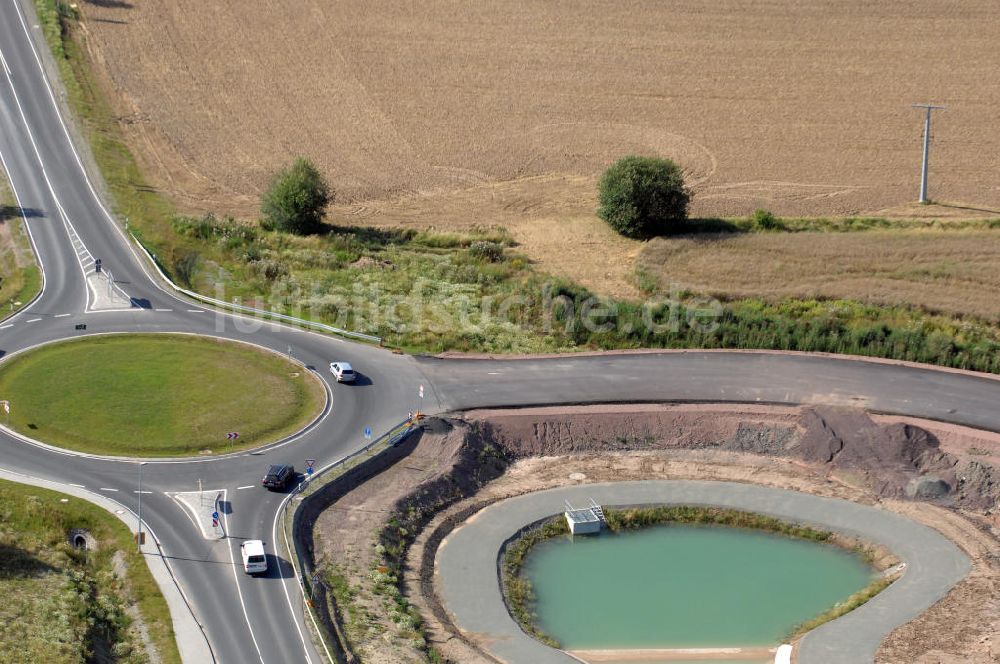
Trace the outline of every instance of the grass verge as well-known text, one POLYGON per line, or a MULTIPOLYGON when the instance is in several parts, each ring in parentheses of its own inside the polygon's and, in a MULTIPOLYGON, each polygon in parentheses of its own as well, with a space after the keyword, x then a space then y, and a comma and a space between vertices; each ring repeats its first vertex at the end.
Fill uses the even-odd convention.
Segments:
POLYGON ((125 525, 105 511, 82 500, 51 491, 0 480, 0 590, 5 598, 0 610, 0 661, 21 662, 81 663, 98 661, 125 664, 140 664, 148 661, 138 627, 132 617, 136 609, 162 664, 180 664, 168 607, 125 525), (70 529, 86 529, 97 543, 95 551, 78 551, 67 542, 70 529))
MULTIPOLYGON (((871 564, 874 554, 873 549, 866 544, 847 540, 833 533, 783 521, 766 515, 729 509, 678 505, 605 510, 608 531, 615 533, 641 529, 665 524, 722 526, 757 530, 793 538, 842 546, 871 564)), ((553 647, 560 647, 558 641, 543 631, 537 624, 537 615, 534 610, 536 598, 531 582, 523 573, 525 562, 531 550, 540 543, 570 534, 565 519, 560 515, 528 528, 507 544, 501 554, 501 587, 511 615, 524 631, 544 643, 553 647)), ((868 601, 893 582, 893 577, 879 577, 861 590, 819 615, 794 627, 787 638, 793 638, 847 613, 868 601)))
POLYGON ((0 318, 12 313, 33 299, 41 289, 42 284, 41 277, 19 207, 16 202, 5 173, 0 169, 0 318))
POLYGON ((0 367, 0 394, 11 401, 10 426, 21 433, 55 445, 89 453, 137 456, 170 456, 253 447, 272 442, 301 429, 320 412, 325 402, 325 389, 311 373, 275 354, 242 344, 185 335, 136 335, 100 336, 52 344, 12 357, 0 367), (239 432, 238 445, 231 446, 225 434, 232 431, 239 432))

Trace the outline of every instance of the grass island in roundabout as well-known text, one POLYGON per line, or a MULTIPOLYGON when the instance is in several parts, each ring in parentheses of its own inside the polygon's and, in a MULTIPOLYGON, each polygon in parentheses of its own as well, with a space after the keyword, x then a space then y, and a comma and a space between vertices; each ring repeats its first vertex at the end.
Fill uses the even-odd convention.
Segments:
POLYGON ((934 530, 883 509, 799 492, 738 483, 684 480, 652 480, 562 487, 509 498, 482 509, 445 536, 435 556, 435 592, 460 633, 501 660, 554 664, 575 662, 657 662, 724 661, 756 664, 775 661, 774 649, 791 636, 799 664, 856 664, 872 661, 885 635, 933 605, 969 572, 970 560, 952 543, 934 530), (566 502, 585 506, 591 498, 607 507, 608 524, 620 534, 567 542, 557 516, 566 502), (904 567, 890 566, 884 574, 897 579, 891 583, 847 551, 828 546, 829 541, 860 543, 881 558, 880 568, 900 560, 904 567), (524 574, 511 580, 511 562, 524 574), (517 579, 530 580, 527 590, 517 579))
POLYGON ((179 334, 98 335, 48 344, 9 356, 0 363, 0 398, 11 402, 9 415, 0 412, 0 421, 22 435, 59 447, 92 454, 159 457, 184 456, 244 449, 274 442, 305 427, 321 413, 326 403, 325 389, 313 374, 278 354, 252 345, 214 338, 179 334), (235 441, 227 439, 229 431, 240 434, 235 441))

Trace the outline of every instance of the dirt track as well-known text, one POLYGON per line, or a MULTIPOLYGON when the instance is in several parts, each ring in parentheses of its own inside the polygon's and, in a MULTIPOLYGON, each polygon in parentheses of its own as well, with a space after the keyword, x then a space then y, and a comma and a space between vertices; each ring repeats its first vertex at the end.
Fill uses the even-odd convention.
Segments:
POLYGON ((343 197, 339 216, 390 223, 487 223, 593 213, 593 175, 622 153, 639 152, 667 155, 682 163, 696 189, 697 214, 746 214, 761 205, 788 216, 855 214, 900 206, 916 197, 922 118, 909 104, 930 101, 949 106, 935 121, 932 196, 1000 210, 1000 133, 995 131, 1000 87, 987 83, 1000 67, 994 0, 906 0, 888 5, 861 0, 674 2, 459 2, 436 0, 412 4, 373 2, 177 0, 157 3, 81 2, 89 43, 122 97, 123 121, 154 180, 192 207, 255 209, 255 197, 272 171, 300 153, 315 159, 343 197))
POLYGON ((434 512, 445 494, 469 497, 434 515, 408 551, 404 577, 407 595, 420 609, 428 628, 428 641, 452 662, 491 661, 463 640, 456 638, 434 593, 434 551, 452 527, 494 500, 544 488, 578 483, 644 479, 704 479, 754 483, 881 505, 934 527, 959 544, 974 561, 974 572, 935 607, 886 638, 878 662, 888 664, 987 663, 1000 652, 1000 572, 996 555, 998 485, 994 478, 1000 454, 1000 436, 947 425, 892 417, 868 418, 858 410, 704 405, 649 405, 645 406, 600 406, 471 412, 449 425, 433 419, 433 429, 423 433, 411 454, 339 499, 316 524, 315 549, 320 559, 339 568, 355 592, 349 620, 359 634, 355 644, 364 661, 381 664, 419 660, 411 642, 386 617, 385 596, 371 589, 376 534, 390 518, 402 519, 404 514, 434 512), (956 489, 927 503, 900 500, 913 486, 914 475, 923 479, 946 478, 956 489), (503 475, 481 486, 501 471, 490 464, 499 457, 511 464, 503 475), (989 471, 978 481, 969 471, 972 462, 989 471), (960 471, 961 480, 948 474, 949 469, 960 471), (832 458, 817 454, 832 449, 832 458), (948 458, 957 464, 942 468, 948 458))

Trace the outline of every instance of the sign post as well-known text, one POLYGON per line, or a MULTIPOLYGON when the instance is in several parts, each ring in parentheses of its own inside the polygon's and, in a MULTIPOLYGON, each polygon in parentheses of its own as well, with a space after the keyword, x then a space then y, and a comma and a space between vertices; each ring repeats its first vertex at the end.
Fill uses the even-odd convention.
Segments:
POLYGON ((315 459, 306 459, 305 461, 307 468, 306 472, 309 477, 314 473, 314 465, 316 461, 315 459))
POLYGON ((239 438, 239 434, 236 432, 231 432, 227 433, 227 439, 229 442, 230 447, 233 445, 232 441, 239 438))

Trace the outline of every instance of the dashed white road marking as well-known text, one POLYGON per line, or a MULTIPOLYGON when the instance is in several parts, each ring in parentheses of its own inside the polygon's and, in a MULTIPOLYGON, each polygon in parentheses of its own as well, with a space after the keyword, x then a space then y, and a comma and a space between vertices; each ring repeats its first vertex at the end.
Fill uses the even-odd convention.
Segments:
POLYGON ((101 487, 99 490, 102 491, 114 492, 118 492, 118 489, 101 487))
POLYGON ((71 315, 72 314, 67 313, 63 313, 65 314, 58 314, 53 317, 56 318, 67 317, 71 315))
POLYGON ((85 485, 79 484, 70 483, 69 486, 72 486, 81 488, 85 488, 85 485))
POLYGON ((158 312, 171 312, 174 310, 167 308, 156 308, 155 311, 158 312))
POLYGON ((30 323, 37 322, 41 320, 41 318, 33 318, 35 319, 30 319, 25 321, 26 323, 30 323))
POLYGON ((249 489, 255 488, 255 485, 246 485, 248 486, 243 486, 237 487, 238 490, 249 489))
POLYGON ((133 493, 138 494, 151 494, 154 492, 146 490, 141 491, 137 490, 133 490, 133 493))
POLYGON ((204 313, 204 310, 192 309, 188 309, 187 312, 192 313, 204 313))
POLYGON ((7 324, 0 326, 0 329, 7 329, 13 327, 13 324, 7 324))

